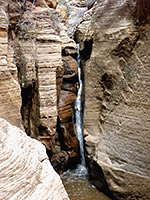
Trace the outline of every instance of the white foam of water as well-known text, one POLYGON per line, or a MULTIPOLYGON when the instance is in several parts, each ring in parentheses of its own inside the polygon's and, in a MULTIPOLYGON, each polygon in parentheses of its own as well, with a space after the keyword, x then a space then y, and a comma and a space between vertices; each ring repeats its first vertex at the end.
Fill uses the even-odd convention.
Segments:
POLYGON ((77 97, 75 104, 75 108, 76 122, 76 127, 77 135, 79 142, 80 146, 81 162, 82 165, 85 166, 84 148, 83 135, 83 127, 82 110, 82 105, 81 101, 82 89, 82 83, 81 72, 80 59, 79 44, 77 44, 78 55, 77 59, 78 63, 78 71, 79 87, 77 97))

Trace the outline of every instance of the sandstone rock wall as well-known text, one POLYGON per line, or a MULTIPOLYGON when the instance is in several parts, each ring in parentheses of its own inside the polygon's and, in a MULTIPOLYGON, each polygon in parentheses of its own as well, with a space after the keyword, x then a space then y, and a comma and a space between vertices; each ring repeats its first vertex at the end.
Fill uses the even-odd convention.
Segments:
POLYGON ((2 94, 0 97, 0 116, 17 126, 22 127, 29 136, 39 139, 46 147, 49 157, 55 162, 57 157, 59 163, 65 157, 65 162, 61 163, 63 169, 70 157, 77 157, 78 148, 78 144, 73 125, 73 114, 74 102, 76 98, 76 86, 77 78, 63 89, 62 90, 63 76, 64 74, 64 80, 72 80, 77 74, 77 63, 75 59, 77 52, 75 42, 67 36, 64 25, 61 24, 55 10, 41 5, 39 4, 46 1, 30 1, 18 2, 11 0, 13 1, 2 1, 0 5, 1 12, 0 35, 1 48, 0 52, 1 66, 0 90, 2 94), (59 127, 60 120, 57 120, 58 116, 58 108, 67 114, 62 114, 61 121, 69 123, 63 125, 67 134, 58 132, 57 123, 59 127), (68 148, 62 146, 62 143, 66 143, 68 148), (62 141, 60 134, 65 136, 62 141), (63 109, 67 104, 68 110, 63 109), (72 62, 75 69, 72 69, 72 62), (66 66, 65 62, 70 63, 66 66), (68 115, 67 120, 69 121, 66 121, 66 115, 68 115), (65 102, 64 105, 60 102, 65 102), (63 59, 61 55, 65 56, 63 59), (69 79, 69 73, 71 74, 69 79), (72 154, 66 152, 68 151, 72 154))
POLYGON ((21 95, 20 87, 17 81, 17 68, 15 64, 13 62, 13 56, 14 52, 8 40, 8 17, 6 13, 5 6, 5 2, 3 1, 1 2, 0 11, 0 61, 0 103, 1 101, 0 110, 0 116, 6 119, 13 124, 19 126, 17 127, 23 128, 22 124, 21 123, 21 116, 20 112, 21 104, 21 95))
POLYGON ((85 139, 86 150, 93 179, 93 183, 102 190, 106 192, 111 191, 110 195, 115 199, 136 199, 140 200, 145 199, 150 199, 150 167, 149 163, 150 145, 150 138, 149 134, 150 128, 149 124, 150 116, 149 102, 150 98, 149 93, 149 84, 150 78, 149 74, 150 58, 149 50, 150 44, 150 36, 149 13, 150 7, 147 1, 125 1, 110 0, 108 1, 97 1, 94 7, 86 13, 76 32, 76 38, 80 41, 81 45, 85 75, 85 106, 84 117, 85 139), (92 50, 90 60, 86 61, 85 56, 88 51, 86 44, 93 39, 92 50))
POLYGON ((35 200, 35 199, 42 200, 69 200, 68 196, 65 190, 61 180, 59 176, 52 167, 46 154, 46 150, 44 146, 38 141, 27 136, 26 133, 21 130, 17 127, 13 126, 4 119, 0 119, 0 150, 1 154, 0 159, 0 199, 10 200, 21 199, 28 200, 26 199, 35 200))
MULTIPOLYGON (((54 135, 56 131, 57 115, 57 89, 56 74, 58 69, 62 68, 61 47, 61 40, 59 36, 59 32, 58 19, 55 15, 55 10, 48 8, 41 8, 37 7, 33 9, 31 4, 26 4, 26 8, 20 8, 20 4, 16 5, 17 4, 12 2, 9 6, 9 11, 10 31, 10 39, 12 46, 14 50, 14 60, 18 69, 18 80, 20 84, 21 90, 22 101, 22 105, 21 109, 23 121, 26 132, 33 137, 44 136, 53 143, 54 135)), ((40 137, 39 139, 44 139, 40 137)))

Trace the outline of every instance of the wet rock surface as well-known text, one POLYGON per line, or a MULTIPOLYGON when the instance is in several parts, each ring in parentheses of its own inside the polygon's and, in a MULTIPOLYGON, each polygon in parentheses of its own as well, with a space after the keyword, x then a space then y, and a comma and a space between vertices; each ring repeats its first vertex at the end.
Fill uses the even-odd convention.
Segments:
MULTIPOLYGON (((75 101, 77 97, 77 93, 78 73, 78 66, 77 62, 73 57, 69 56, 63 56, 63 65, 64 67, 63 80, 61 88, 59 101, 58 106, 58 121, 57 126, 58 138, 60 142, 61 146, 61 149, 64 150, 68 153, 68 161, 71 163, 68 165, 71 165, 72 160, 77 162, 78 158, 78 154, 79 148, 78 141, 76 135, 77 135, 75 126, 75 122, 74 119, 75 115, 74 111, 75 101)), ((60 169, 60 170, 64 169, 65 165, 67 165, 67 162, 64 163, 66 164, 61 166, 64 168, 60 169)), ((58 154, 61 155, 61 153, 58 154)))

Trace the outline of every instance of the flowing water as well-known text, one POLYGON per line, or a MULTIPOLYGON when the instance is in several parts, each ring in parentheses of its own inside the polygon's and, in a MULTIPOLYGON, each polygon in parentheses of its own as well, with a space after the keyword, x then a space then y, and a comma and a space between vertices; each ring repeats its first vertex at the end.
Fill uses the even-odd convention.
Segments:
POLYGON ((109 198, 93 186, 90 181, 88 175, 86 168, 82 165, 80 165, 75 169, 71 170, 67 170, 69 171, 63 173, 61 176, 62 181, 69 196, 70 200, 110 200, 110 198, 109 198))
POLYGON ((76 129, 77 135, 79 142, 80 149, 81 161, 81 165, 85 166, 84 148, 83 139, 83 123, 82 106, 81 100, 82 96, 81 98, 82 92, 82 79, 81 74, 80 57, 79 48, 79 44, 77 44, 78 56, 77 55, 78 68, 78 72, 79 86, 78 91, 77 98, 75 102, 75 109, 76 125, 76 129))
POLYGON ((69 170, 61 175, 60 176, 71 200, 111 200, 107 197, 92 185, 89 179, 88 172, 85 163, 84 151, 83 132, 83 125, 82 106, 81 100, 82 90, 82 83, 81 70, 80 61, 79 44, 77 44, 78 54, 77 60, 78 62, 78 71, 79 85, 77 97, 75 104, 75 108, 76 126, 77 135, 79 142, 80 146, 81 164, 78 165, 77 168, 73 169, 74 170, 69 170))

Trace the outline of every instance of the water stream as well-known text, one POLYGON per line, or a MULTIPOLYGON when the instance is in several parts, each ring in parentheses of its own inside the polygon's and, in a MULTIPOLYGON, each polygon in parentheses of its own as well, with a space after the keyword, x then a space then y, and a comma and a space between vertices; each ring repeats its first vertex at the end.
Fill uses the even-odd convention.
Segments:
POLYGON ((80 60, 79 44, 77 44, 78 56, 77 55, 78 68, 78 72, 79 86, 77 96, 77 98, 75 102, 75 109, 76 123, 76 127, 77 137, 79 141, 80 150, 81 160, 81 165, 85 166, 85 160, 84 151, 83 134, 83 122, 82 105, 81 99, 82 91, 82 86, 83 88, 82 80, 80 60))
POLYGON ((89 177, 86 169, 83 165, 79 165, 76 169, 70 170, 69 170, 61 175, 61 178, 65 187, 66 190, 69 196, 70 200, 110 200, 110 198, 109 198, 92 185, 89 179, 89 177))
POLYGON ((77 136, 79 141, 80 146, 81 164, 80 164, 74 169, 73 170, 69 170, 61 175, 60 176, 62 180, 66 190, 67 191, 70 198, 70 200, 110 200, 109 198, 102 193, 92 185, 89 179, 88 172, 86 166, 84 152, 83 130, 83 124, 82 105, 81 99, 82 91, 82 86, 83 88, 82 82, 80 61, 79 44, 77 44, 78 54, 77 60, 78 62, 78 71, 79 85, 77 97, 75 104, 76 127, 77 136))

